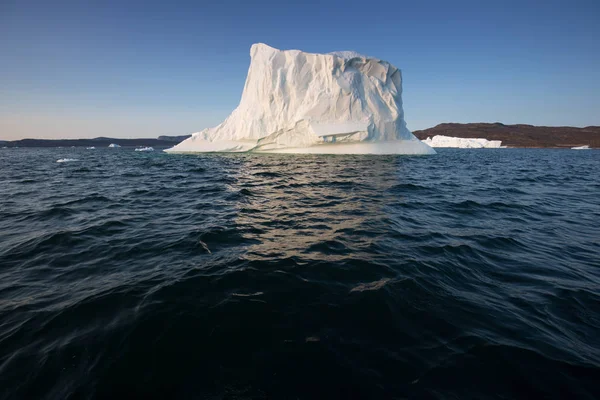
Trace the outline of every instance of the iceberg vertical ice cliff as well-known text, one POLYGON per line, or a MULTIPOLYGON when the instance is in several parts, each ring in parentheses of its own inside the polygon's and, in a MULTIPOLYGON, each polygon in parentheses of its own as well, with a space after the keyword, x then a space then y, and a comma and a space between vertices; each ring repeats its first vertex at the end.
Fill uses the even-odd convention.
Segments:
POLYGON ((223 123, 214 128, 205 129, 166 151, 171 152, 251 152, 373 154, 434 154, 435 150, 417 139, 406 127, 402 105, 402 72, 388 62, 350 52, 338 52, 327 54, 315 54, 294 50, 281 51, 264 44, 254 44, 251 48, 251 62, 240 104, 223 123))

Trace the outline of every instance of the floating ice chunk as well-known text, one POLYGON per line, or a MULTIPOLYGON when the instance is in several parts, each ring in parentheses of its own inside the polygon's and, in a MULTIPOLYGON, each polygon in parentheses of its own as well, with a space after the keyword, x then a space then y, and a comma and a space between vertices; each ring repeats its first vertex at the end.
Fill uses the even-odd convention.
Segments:
POLYGON ((263 44, 255 44, 250 49, 251 62, 240 103, 227 119, 215 128, 204 129, 165 152, 270 152, 342 154, 436 154, 433 149, 416 138, 406 127, 402 103, 402 78, 400 70, 388 62, 353 52, 338 52, 327 54, 315 54, 294 50, 282 51, 263 44))
POLYGON ((590 149, 589 145, 584 145, 582 146, 573 147, 570 149, 577 150, 588 150, 590 149))
POLYGON ((64 158, 62 159, 58 159, 57 162, 58 163, 72 162, 79 161, 76 159, 68 158, 64 158))
POLYGON ((142 152, 154 151, 155 150, 151 147, 139 147, 141 148, 136 148, 135 151, 142 152))
POLYGON ((117 148, 121 147, 121 146, 117 144, 112 143, 107 147, 112 148, 117 148))
POLYGON ((93 146, 89 147, 87 147, 85 148, 89 150, 93 150, 96 148, 93 146))
POLYGON ((464 138, 452 137, 440 135, 437 135, 432 138, 428 138, 422 141, 431 147, 444 148, 502 148, 500 140, 488 140, 484 138, 464 138))

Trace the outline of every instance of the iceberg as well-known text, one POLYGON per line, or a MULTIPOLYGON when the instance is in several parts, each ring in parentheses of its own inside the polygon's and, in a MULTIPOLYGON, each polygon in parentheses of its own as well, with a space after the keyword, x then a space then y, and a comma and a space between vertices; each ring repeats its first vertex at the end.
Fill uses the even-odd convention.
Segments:
POLYGON ((252 45, 250 52, 251 62, 239 106, 220 125, 195 133, 189 138, 165 151, 173 153, 202 152, 247 152, 337 154, 436 154, 433 149, 419 140, 407 129, 402 105, 402 76, 400 70, 388 62, 353 52, 337 52, 326 54, 307 53, 297 50, 278 50, 261 43, 252 45))
POLYGON ((588 150, 590 149, 589 145, 585 145, 581 146, 571 147, 571 149, 576 150, 588 150))
POLYGON ((117 144, 112 143, 107 147, 112 148, 117 148, 121 147, 121 146, 117 144))
POLYGON ((440 135, 437 135, 432 138, 428 137, 423 142, 432 147, 443 148, 503 148, 501 140, 488 140, 484 138, 466 138, 452 137, 440 135))

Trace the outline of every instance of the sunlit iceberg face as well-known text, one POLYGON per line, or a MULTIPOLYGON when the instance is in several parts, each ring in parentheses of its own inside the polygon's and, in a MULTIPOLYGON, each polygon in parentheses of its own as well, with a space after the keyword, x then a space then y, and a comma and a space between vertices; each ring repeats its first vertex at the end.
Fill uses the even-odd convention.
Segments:
POLYGON ((281 51, 263 44, 254 44, 251 49, 251 62, 240 104, 225 121, 216 127, 197 132, 193 136, 167 151, 172 152, 233 152, 379 154, 435 154, 434 150, 414 137, 406 127, 402 105, 402 72, 388 62, 351 52, 341 52, 326 54, 305 53, 298 50, 281 51))

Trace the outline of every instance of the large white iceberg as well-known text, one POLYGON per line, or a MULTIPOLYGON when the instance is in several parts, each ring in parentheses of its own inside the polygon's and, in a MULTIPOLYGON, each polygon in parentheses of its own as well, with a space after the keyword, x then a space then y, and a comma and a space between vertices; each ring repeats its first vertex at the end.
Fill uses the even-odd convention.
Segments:
POLYGON ((428 137, 423 142, 432 147, 443 148, 502 148, 500 140, 488 140, 484 138, 466 138, 452 137, 441 135, 437 135, 432 138, 428 137))
POLYGON ((416 138, 406 127, 402 105, 402 82, 401 71, 388 62, 351 52, 339 52, 327 54, 315 54, 294 50, 282 51, 263 44, 255 44, 250 48, 251 62, 240 104, 225 121, 216 127, 199 131, 166 152, 247 152, 375 154, 435 154, 434 150, 416 138))

